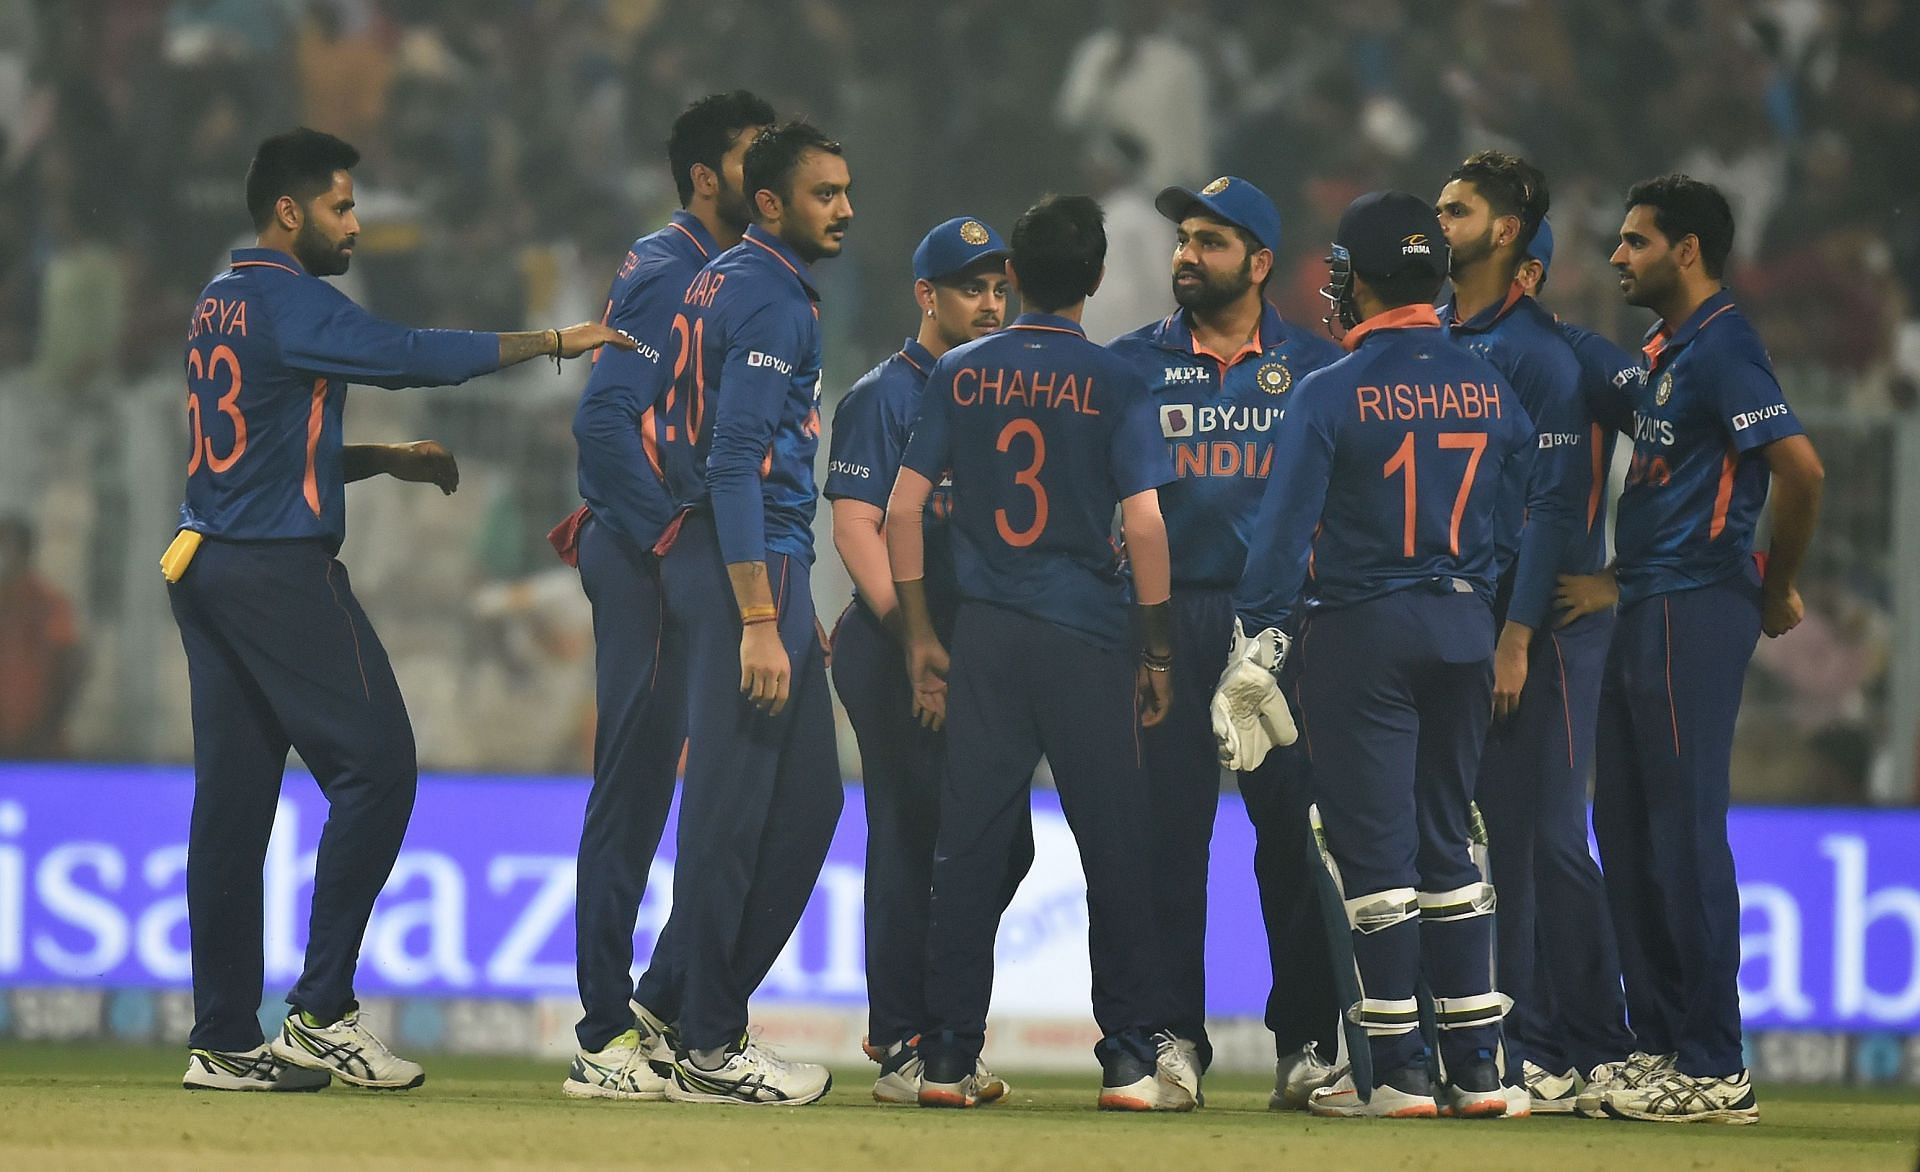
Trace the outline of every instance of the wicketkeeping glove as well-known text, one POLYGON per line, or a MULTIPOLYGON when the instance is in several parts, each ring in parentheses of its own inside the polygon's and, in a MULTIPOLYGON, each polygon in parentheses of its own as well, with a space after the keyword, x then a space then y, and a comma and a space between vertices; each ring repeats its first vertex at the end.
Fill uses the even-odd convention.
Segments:
POLYGON ((1291 646, 1288 636, 1271 627, 1250 638, 1246 635, 1240 621, 1236 618, 1229 657, 1211 704, 1211 718, 1221 763, 1237 771, 1249 771, 1258 767, 1272 747, 1291 745, 1298 738, 1294 720, 1278 683, 1277 675, 1291 646))

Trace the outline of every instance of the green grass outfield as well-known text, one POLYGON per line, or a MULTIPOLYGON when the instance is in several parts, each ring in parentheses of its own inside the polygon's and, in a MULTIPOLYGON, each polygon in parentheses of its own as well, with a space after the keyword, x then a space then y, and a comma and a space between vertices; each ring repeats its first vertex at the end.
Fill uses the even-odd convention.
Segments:
POLYGON ((186 1093, 178 1087, 185 1051, 0 1043, 0 1169, 111 1168, 123 1172, 153 1168, 522 1168, 543 1167, 996 1169, 1221 1169, 1286 1167, 1373 1172, 1410 1168, 1639 1172, 1673 1169, 1913 1169, 1920 1132, 1920 1101, 1910 1092, 1761 1088, 1763 1121, 1754 1127, 1680 1126, 1540 1118, 1524 1121, 1328 1121, 1266 1112, 1266 1083, 1240 1075, 1209 1080, 1209 1107, 1191 1115, 1113 1116, 1092 1110, 1098 1074, 1015 1077, 1011 1102, 971 1113, 876 1107, 868 1098, 873 1068, 857 1061, 838 1067, 836 1089, 823 1103, 803 1108, 744 1108, 565 1100, 558 1091, 563 1065, 512 1059, 429 1059, 429 1083, 413 1092, 364 1092, 335 1086, 313 1095, 186 1093))

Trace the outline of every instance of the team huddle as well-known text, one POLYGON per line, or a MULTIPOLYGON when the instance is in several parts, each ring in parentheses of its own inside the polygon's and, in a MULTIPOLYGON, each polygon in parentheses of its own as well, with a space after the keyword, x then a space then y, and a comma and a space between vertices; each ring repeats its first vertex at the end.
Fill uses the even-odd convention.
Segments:
POLYGON ((186 350, 192 448, 180 533, 163 564, 191 676, 197 785, 187 871, 196 1015, 185 1086, 236 1091, 418 1086, 425 1077, 361 1023, 351 984, 361 936, 405 834, 417 773, 411 728, 389 663, 340 567, 345 482, 381 473, 454 489, 458 470, 439 444, 344 445, 344 384, 446 385, 535 356, 594 358, 574 422, 582 506, 549 536, 592 602, 599 716, 577 874, 578 1049, 561 1089, 585 1098, 766 1105, 815 1103, 833 1084, 826 1066, 783 1060, 749 1033, 748 1003, 798 925, 842 811, 830 683, 859 740, 866 809, 867 1052, 877 1102, 971 1109, 1009 1094, 986 1058, 996 930, 1034 856, 1028 789, 1045 758, 1084 869, 1102 1110, 1187 1111, 1204 1104, 1208 855, 1224 768, 1233 770, 1257 837, 1254 869, 1273 969, 1274 1108, 1330 1116, 1586 1117, 1748 1123, 1759 1117, 1740 1042, 1738 902, 1725 828, 1734 719, 1753 647, 1800 621, 1796 578, 1817 517, 1822 468, 1722 278, 1734 222, 1719 191, 1681 175, 1634 185, 1612 259, 1625 298, 1660 318, 1640 356, 1558 319, 1540 303, 1554 257, 1546 176, 1499 151, 1468 157, 1430 198, 1376 191, 1346 209, 1330 248, 1326 330, 1285 321, 1264 295, 1282 239, 1274 201, 1237 176, 1163 191, 1174 313, 1103 345, 1079 324, 1105 273, 1102 210, 1084 195, 1041 199, 1005 235, 967 215, 934 225, 911 257, 918 329, 839 401, 818 485, 822 352, 816 264, 838 255, 853 219, 850 166, 839 143, 742 90, 696 101, 675 121, 667 153, 682 208, 618 265, 602 322, 513 335, 409 329, 374 319, 318 278, 345 271, 357 233, 347 144, 304 128, 262 143, 246 189, 259 238, 202 295, 186 350), (328 798, 304 971, 276 1036, 261 1033, 261 866, 288 747, 298 749, 328 798), (636 983, 635 922, 677 783, 682 788, 670 917, 636 983), (826 635, 809 586, 819 497, 856 595, 826 635), (1633 447, 1608 557, 1608 472, 1619 435, 1633 447), (1752 548, 1771 486, 1771 549, 1752 548), (1601 863, 1587 848, 1588 774, 1601 863))

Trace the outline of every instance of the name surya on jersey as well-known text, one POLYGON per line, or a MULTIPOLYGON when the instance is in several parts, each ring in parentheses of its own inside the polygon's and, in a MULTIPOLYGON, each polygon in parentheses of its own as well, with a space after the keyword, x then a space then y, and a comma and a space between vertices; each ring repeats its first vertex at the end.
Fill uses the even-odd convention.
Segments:
POLYGON ((1355 388, 1358 416, 1361 421, 1406 421, 1420 419, 1496 419, 1502 417, 1501 391, 1498 385, 1463 382, 1459 384, 1423 385, 1395 384, 1387 386, 1360 386, 1355 388))
POLYGON ((1048 370, 1023 371, 1017 368, 995 368, 961 367, 953 375, 953 401, 960 406, 1006 406, 1018 403, 1028 406, 1058 410, 1070 405, 1073 411, 1089 416, 1102 414, 1094 405, 1094 380, 1088 376, 1083 383, 1076 372, 1060 373, 1048 370))

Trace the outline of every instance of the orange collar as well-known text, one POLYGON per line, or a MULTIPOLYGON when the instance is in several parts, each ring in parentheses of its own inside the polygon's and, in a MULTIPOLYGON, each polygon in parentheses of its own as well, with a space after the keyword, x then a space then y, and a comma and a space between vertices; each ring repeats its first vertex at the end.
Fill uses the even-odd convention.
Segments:
POLYGON ((1346 333, 1340 343, 1349 351, 1354 350, 1373 331, 1429 327, 1438 329, 1441 324, 1435 307, 1423 304, 1404 306, 1378 314, 1362 322, 1346 333))

